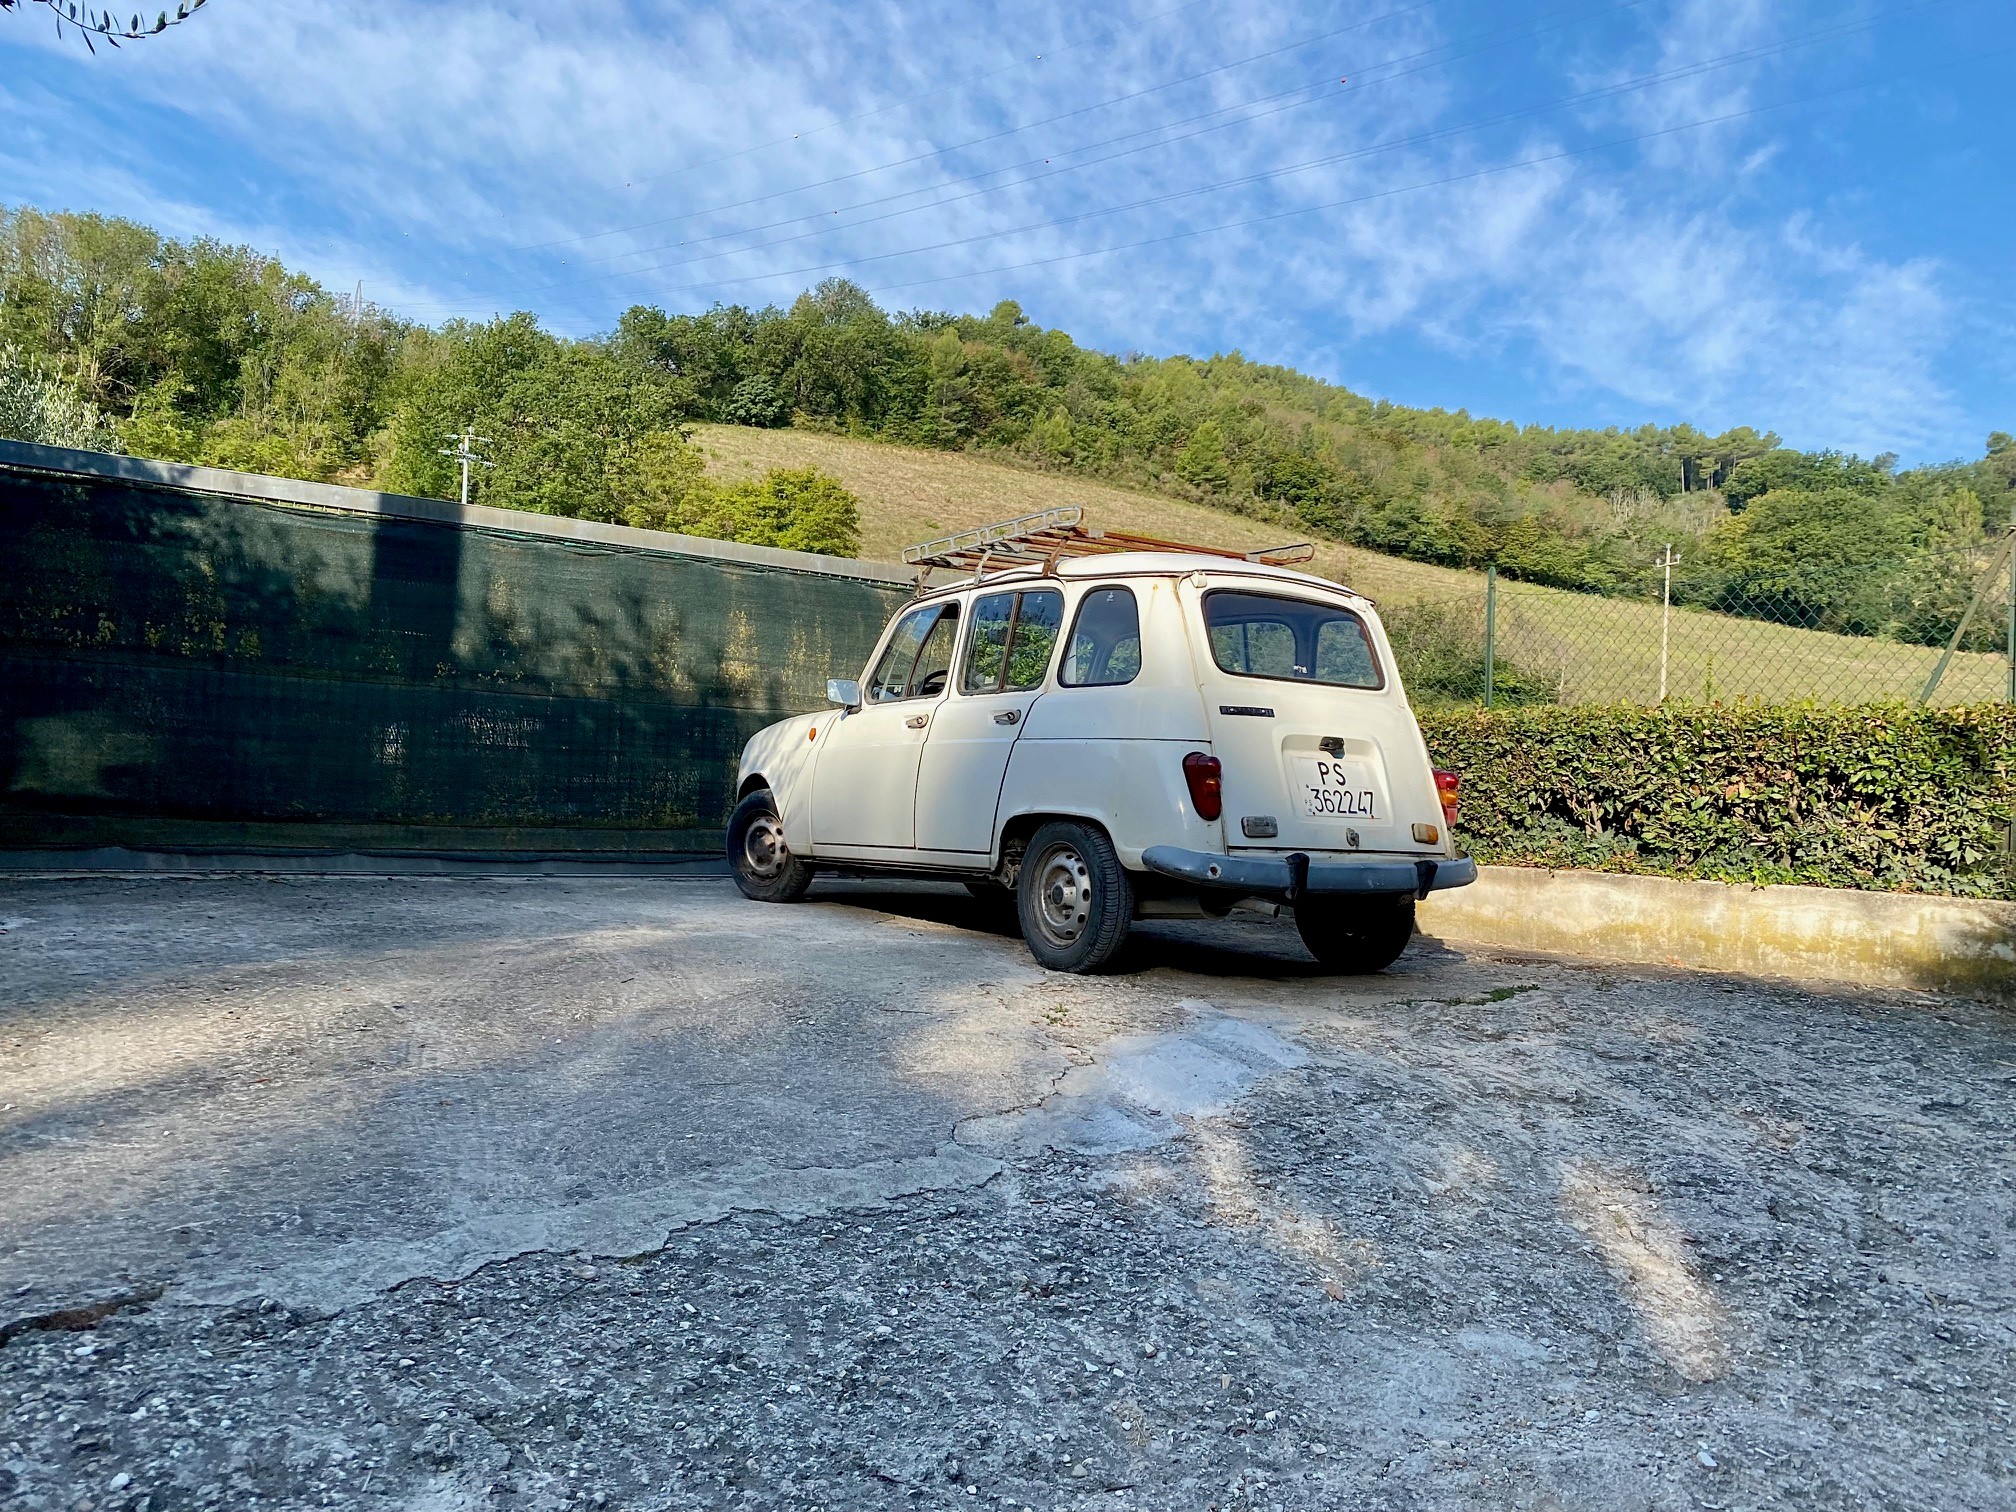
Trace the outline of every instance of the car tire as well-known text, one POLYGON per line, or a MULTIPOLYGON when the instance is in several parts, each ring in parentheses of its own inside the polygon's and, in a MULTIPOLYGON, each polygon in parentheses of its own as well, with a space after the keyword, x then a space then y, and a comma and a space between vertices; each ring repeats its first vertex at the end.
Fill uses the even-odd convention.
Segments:
POLYGON ((1073 821, 1057 821, 1039 828, 1024 852, 1016 892, 1018 917, 1025 942, 1039 964, 1052 971, 1083 974, 1104 970, 1123 944, 1134 910, 1134 888, 1108 837, 1093 826, 1073 821))
POLYGON ((1415 928, 1415 899, 1411 897, 1343 897, 1312 894, 1295 905, 1295 923, 1304 945, 1321 964, 1338 974, 1353 975, 1379 973, 1394 963, 1408 945, 1415 928))
POLYGON ((727 827, 726 852, 736 885, 747 898, 766 902, 793 902, 803 897, 812 882, 812 869, 785 846, 782 823, 772 793, 766 788, 752 791, 735 807, 727 827))

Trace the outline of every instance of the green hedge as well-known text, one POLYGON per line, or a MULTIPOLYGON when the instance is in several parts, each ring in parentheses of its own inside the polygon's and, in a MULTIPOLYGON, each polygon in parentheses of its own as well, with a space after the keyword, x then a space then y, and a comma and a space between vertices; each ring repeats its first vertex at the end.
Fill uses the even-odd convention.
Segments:
POLYGON ((1483 863, 1642 872, 1717 880, 2016 897, 2016 872, 2004 847, 2016 799, 2016 710, 2002 705, 1930 710, 1911 707, 1738 706, 1535 707, 1423 714, 1422 727, 1436 764, 1462 773, 1459 839, 1483 863))

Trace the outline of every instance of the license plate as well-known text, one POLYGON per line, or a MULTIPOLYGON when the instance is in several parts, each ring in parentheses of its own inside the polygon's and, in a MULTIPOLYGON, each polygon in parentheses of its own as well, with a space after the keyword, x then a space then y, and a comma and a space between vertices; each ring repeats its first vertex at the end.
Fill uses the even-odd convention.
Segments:
POLYGON ((1299 763, 1304 815, 1315 817, 1378 819, 1381 805, 1376 783, 1370 765, 1359 760, 1303 758, 1299 763))

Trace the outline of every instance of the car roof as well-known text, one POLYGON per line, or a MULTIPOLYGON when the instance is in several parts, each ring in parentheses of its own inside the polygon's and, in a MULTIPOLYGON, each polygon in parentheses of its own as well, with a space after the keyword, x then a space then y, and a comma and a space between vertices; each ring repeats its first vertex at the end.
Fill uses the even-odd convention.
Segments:
MULTIPOLYGON (((1370 602, 1365 596, 1343 585, 1317 575, 1230 556, 1220 557, 1193 552, 1107 552, 1063 559, 1047 571, 1037 563, 1020 564, 987 573, 984 586, 995 587, 1035 580, 1048 576, 1070 581, 1135 577, 1203 575, 1251 580, 1268 579, 1370 602)), ((975 578, 965 577, 954 582, 930 586, 918 597, 926 599, 976 587, 975 578)))

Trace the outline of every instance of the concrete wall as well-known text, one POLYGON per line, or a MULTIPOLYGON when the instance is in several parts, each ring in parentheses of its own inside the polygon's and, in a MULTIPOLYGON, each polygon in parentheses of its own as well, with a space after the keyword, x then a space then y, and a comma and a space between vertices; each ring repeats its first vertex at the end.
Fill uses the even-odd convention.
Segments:
POLYGON ((2016 998, 2016 904, 1920 895, 1781 886, 1753 887, 1601 873, 1486 867, 1474 886, 1435 894, 1420 906, 1420 929, 1453 941, 1635 964, 1665 964, 1712 971, 2016 998))

